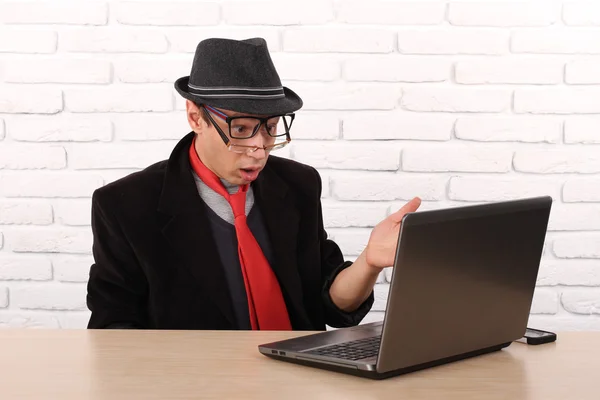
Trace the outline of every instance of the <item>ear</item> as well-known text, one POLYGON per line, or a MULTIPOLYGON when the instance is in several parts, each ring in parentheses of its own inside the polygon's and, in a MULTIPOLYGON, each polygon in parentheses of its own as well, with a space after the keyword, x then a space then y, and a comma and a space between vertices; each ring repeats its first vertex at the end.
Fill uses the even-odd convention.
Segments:
POLYGON ((196 104, 189 100, 186 100, 186 107, 187 119, 189 124, 193 131, 197 133, 197 134, 201 134, 203 130, 207 128, 207 126, 202 117, 202 111, 196 104))

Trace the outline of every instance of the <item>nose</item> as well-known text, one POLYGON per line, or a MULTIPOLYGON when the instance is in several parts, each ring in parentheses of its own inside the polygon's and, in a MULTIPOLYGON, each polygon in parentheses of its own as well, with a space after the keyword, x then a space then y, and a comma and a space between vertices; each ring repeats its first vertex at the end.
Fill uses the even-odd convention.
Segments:
POLYGON ((267 154, 263 147, 263 146, 267 145, 267 141, 261 131, 259 133, 249 140, 248 145, 258 147, 257 151, 253 151, 246 153, 251 157, 260 160, 266 158, 267 154))

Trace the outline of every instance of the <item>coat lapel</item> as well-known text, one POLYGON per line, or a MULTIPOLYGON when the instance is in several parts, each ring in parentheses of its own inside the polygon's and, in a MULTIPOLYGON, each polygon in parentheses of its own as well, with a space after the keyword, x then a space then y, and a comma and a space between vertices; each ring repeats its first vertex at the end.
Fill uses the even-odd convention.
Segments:
POLYGON ((164 236, 174 251, 181 260, 183 267, 188 269, 202 287, 206 294, 219 309, 232 326, 235 326, 233 307, 224 271, 206 212, 203 206, 194 181, 188 156, 188 152, 194 134, 190 133, 175 147, 167 165, 167 170, 159 205, 158 211, 171 217, 161 230, 164 236))

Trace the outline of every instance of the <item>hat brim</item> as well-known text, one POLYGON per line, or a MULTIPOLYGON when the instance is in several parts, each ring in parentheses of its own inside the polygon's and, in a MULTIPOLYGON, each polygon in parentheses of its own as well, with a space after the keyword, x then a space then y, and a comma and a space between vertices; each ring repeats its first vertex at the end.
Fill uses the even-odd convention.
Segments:
POLYGON ((211 106, 233 111, 251 114, 270 115, 290 113, 298 110, 302 107, 303 102, 299 96, 289 88, 283 87, 285 96, 286 97, 277 99, 239 99, 225 98, 221 99, 211 98, 206 98, 190 93, 188 89, 189 75, 178 79, 174 84, 176 91, 183 97, 197 104, 207 104, 211 106))

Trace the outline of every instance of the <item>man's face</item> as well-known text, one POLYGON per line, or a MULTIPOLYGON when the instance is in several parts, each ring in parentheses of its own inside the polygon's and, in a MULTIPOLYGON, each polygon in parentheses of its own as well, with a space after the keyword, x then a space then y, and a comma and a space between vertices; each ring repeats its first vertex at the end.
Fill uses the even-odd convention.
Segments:
MULTIPOLYGON (((186 105, 188 120, 191 127, 197 135, 195 148, 200 158, 207 167, 218 176, 232 184, 241 185, 250 183, 256 179, 268 160, 268 154, 263 148, 252 152, 237 153, 230 151, 211 121, 204 115, 204 111, 188 99, 186 105)), ((248 139, 231 139, 228 124, 221 118, 215 114, 211 114, 212 119, 233 144, 238 144, 246 146, 254 146, 261 147, 275 143, 275 138, 268 135, 263 126, 255 136, 248 139)), ((262 117, 261 115, 245 114, 218 108, 219 112, 231 117, 240 115, 262 117)))

